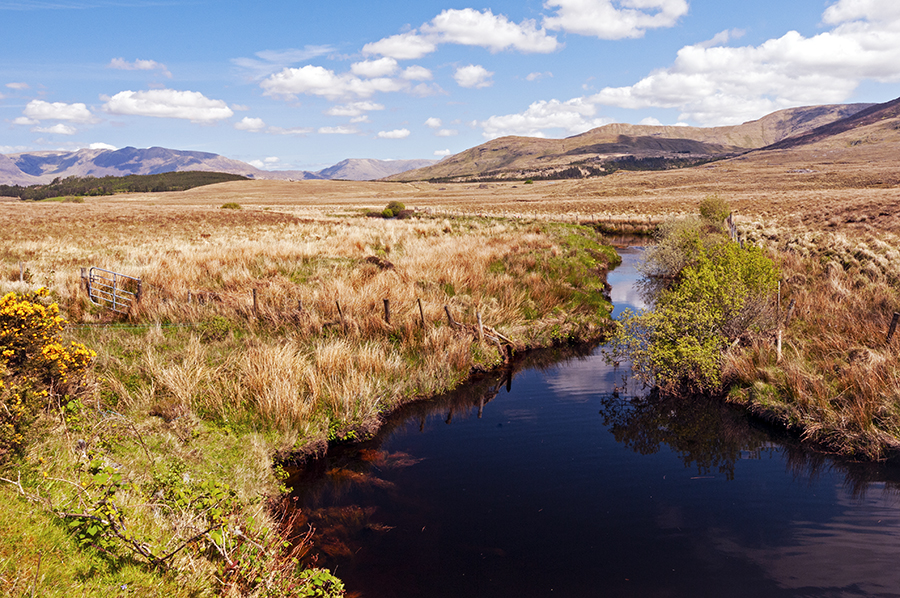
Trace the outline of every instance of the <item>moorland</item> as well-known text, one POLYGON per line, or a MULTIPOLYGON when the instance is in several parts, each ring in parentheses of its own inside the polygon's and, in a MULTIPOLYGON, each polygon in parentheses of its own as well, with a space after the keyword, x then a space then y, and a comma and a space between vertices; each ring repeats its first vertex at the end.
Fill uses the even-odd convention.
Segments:
POLYGON ((22 429, 7 440, 1 500, 0 571, 10 594, 114 593, 123 584, 139 595, 285 594, 318 584, 339 596, 338 582, 303 559, 309 536, 280 545, 278 458, 301 458, 337 442, 352 442, 375 429, 384 413, 405 402, 430 397, 531 347, 602 338, 610 329, 602 276, 617 260, 597 230, 650 231, 662 220, 695 213, 703 199, 716 195, 729 203, 742 241, 763 248, 779 268, 782 305, 794 304, 778 354, 774 329, 752 330, 722 356, 724 398, 793 431, 820 449, 866 459, 890 458, 900 446, 900 401, 896 342, 886 340, 893 314, 900 311, 900 151, 900 120, 890 111, 847 128, 689 168, 649 172, 628 171, 580 180, 463 182, 232 181, 179 192, 91 197, 79 202, 0 201, 1 292, 25 293, 45 286, 67 324, 58 336, 96 353, 87 366, 49 385, 7 376, 6 399, 20 390, 36 411, 8 421, 22 429), (127 316, 115 316, 88 301, 79 269, 93 265, 143 279, 142 302, 127 316), (404 203, 403 218, 376 218, 390 201, 404 203), (489 328, 479 339, 477 317, 489 328))

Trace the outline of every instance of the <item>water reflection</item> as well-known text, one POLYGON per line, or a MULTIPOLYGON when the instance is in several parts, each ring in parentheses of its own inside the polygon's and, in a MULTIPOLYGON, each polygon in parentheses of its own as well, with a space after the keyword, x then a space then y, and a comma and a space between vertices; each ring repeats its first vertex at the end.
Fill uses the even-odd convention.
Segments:
MULTIPOLYGON (((679 400, 652 395, 629 379, 627 364, 607 364, 596 347, 573 347, 532 353, 504 370, 483 375, 454 392, 408 406, 391 416, 375 438, 360 444, 333 447, 325 457, 295 471, 288 482, 300 511, 296 525, 316 527, 316 550, 322 566, 335 567, 348 586, 367 598, 488 596, 492 598, 532 596, 813 596, 900 595, 900 490, 900 469, 896 465, 856 463, 810 450, 793 437, 780 433, 717 401, 700 398, 679 400)), ((613 289, 634 275, 614 270, 613 289)), ((623 255, 626 266, 639 253, 623 255)))

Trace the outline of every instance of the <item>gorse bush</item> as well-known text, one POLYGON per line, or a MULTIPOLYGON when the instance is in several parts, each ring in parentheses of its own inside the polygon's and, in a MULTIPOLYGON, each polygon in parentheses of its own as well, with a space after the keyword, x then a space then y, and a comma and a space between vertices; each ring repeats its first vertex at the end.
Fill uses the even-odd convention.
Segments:
POLYGON ((96 353, 76 341, 65 345, 60 338, 65 322, 56 303, 46 305, 42 302, 48 295, 46 288, 23 294, 9 293, 0 299, 0 400, 5 408, 0 411, 0 460, 9 452, 21 448, 24 441, 24 430, 39 410, 47 405, 51 398, 73 392, 96 353))

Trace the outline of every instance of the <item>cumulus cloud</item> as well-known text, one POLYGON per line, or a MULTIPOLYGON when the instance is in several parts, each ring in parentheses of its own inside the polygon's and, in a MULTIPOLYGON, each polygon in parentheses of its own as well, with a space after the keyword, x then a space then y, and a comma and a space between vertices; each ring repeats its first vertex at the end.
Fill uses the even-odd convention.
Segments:
POLYGON ((392 36, 365 45, 362 51, 366 54, 376 54, 401 60, 417 59, 435 51, 438 45, 444 43, 483 47, 493 52, 512 50, 528 53, 550 53, 561 47, 557 39, 538 26, 534 20, 528 19, 516 24, 503 15, 494 15, 490 9, 480 11, 470 8, 444 10, 429 22, 422 25, 419 29, 392 36))
POLYGON ((377 92, 392 92, 404 90, 406 82, 385 77, 362 79, 350 73, 337 74, 333 71, 319 66, 307 65, 299 68, 287 68, 265 79, 261 84, 265 95, 292 98, 299 94, 319 96, 331 100, 347 99, 353 97, 369 97, 377 92))
POLYGON ((431 80, 433 77, 432 72, 428 69, 424 67, 416 65, 405 68, 401 75, 404 79, 412 81, 424 81, 431 80))
POLYGON ((451 155, 451 151, 449 149, 445 149, 443 150, 438 150, 434 151, 434 155, 440 157, 445 157, 451 155))
POLYGON ((378 41, 366 44, 363 48, 363 54, 375 54, 402 60, 418 59, 435 51, 438 45, 426 37, 412 31, 388 37, 378 41))
POLYGON ((22 82, 10 82, 5 85, 7 88, 17 90, 26 90, 30 88, 29 84, 22 82))
POLYGON ((321 127, 318 129, 318 133, 323 134, 342 134, 340 135, 355 134, 359 132, 353 127, 338 126, 336 127, 321 127))
POLYGON ((674 26, 680 17, 688 12, 688 0, 546 0, 544 7, 548 9, 556 8, 556 15, 543 18, 543 25, 548 29, 611 40, 627 38, 637 38, 643 36, 646 30, 674 26))
POLYGON ((465 88, 482 88, 491 86, 493 82, 490 78, 494 73, 479 65, 468 65, 466 66, 457 68, 453 76, 458 85, 465 88))
POLYGON ((485 47, 493 52, 510 49, 528 53, 548 53, 559 49, 559 42, 555 37, 548 35, 544 29, 538 28, 534 20, 527 19, 518 24, 513 23, 505 15, 494 15, 489 8, 481 12, 470 8, 464 9, 448 9, 443 11, 429 23, 420 27, 423 33, 433 36, 441 43, 452 43, 464 45, 485 47))
POLYGON ((31 131, 43 133, 66 135, 74 135, 78 130, 73 126, 62 123, 57 124, 49 127, 35 127, 31 131))
POLYGON ((18 125, 27 126, 31 126, 39 124, 38 120, 33 119, 23 116, 15 118, 12 122, 13 124, 18 125))
POLYGON ((393 58, 389 57, 383 57, 378 59, 353 63, 351 66, 351 73, 360 77, 372 78, 389 76, 393 74, 397 71, 398 67, 397 61, 393 58))
POLYGON ((91 143, 88 147, 88 149, 103 150, 110 150, 115 151, 113 150, 119 149, 115 146, 107 143, 100 142, 91 143))
POLYGON ((234 125, 235 129, 251 132, 258 132, 263 130, 266 126, 265 122, 260 118, 246 117, 234 125))
POLYGON ((352 102, 347 104, 334 106, 325 112, 329 116, 351 117, 357 118, 364 115, 367 111, 377 111, 385 109, 384 105, 368 101, 361 101, 357 102, 352 102))
POLYGON ((486 120, 477 123, 483 130, 483 136, 488 139, 509 135, 519 135, 537 137, 546 137, 545 130, 561 129, 567 134, 577 134, 613 122, 609 119, 595 118, 597 106, 583 98, 578 98, 565 102, 554 100, 533 102, 523 113, 496 116, 492 116, 486 120))
POLYGON ((231 117, 234 113, 223 100, 208 99, 200 92, 165 89, 156 89, 145 91, 122 91, 109 98, 102 108, 110 114, 144 116, 185 119, 200 123, 210 123, 231 117))
POLYGON ((387 139, 402 139, 407 137, 410 135, 410 131, 404 128, 402 129, 397 129, 389 131, 382 131, 378 132, 377 137, 387 139))
POLYGON ((453 129, 441 129, 435 133, 436 136, 441 137, 447 137, 456 136, 458 133, 458 131, 453 129))
POLYGON ((824 11, 823 22, 835 26, 830 30, 808 38, 793 30, 756 46, 732 47, 702 43, 681 48, 671 66, 654 72, 631 86, 604 89, 590 98, 591 102, 628 108, 664 107, 681 109, 680 120, 690 120, 703 125, 737 124, 776 110, 794 106, 844 102, 865 78, 887 83, 900 81, 900 8, 893 0, 841 0, 824 11))
POLYGON ((59 120, 83 123, 95 122, 95 118, 84 103, 78 103, 68 104, 61 102, 54 102, 52 103, 41 100, 31 100, 26 106, 23 112, 24 116, 30 120, 18 122, 21 120, 16 118, 16 124, 35 124, 35 121, 48 120, 59 120))
POLYGON ((164 64, 159 63, 153 60, 147 60, 139 59, 132 62, 129 62, 120 57, 112 59, 106 67, 119 70, 140 71, 150 71, 159 70, 166 77, 171 78, 172 75, 164 64))
POLYGON ((431 128, 440 128, 442 125, 442 119, 435 117, 429 117, 424 124, 431 128))

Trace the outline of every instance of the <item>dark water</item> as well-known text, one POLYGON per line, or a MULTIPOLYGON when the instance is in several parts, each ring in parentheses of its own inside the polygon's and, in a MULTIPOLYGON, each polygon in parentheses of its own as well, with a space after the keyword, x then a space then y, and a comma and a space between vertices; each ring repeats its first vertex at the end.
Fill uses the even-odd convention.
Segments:
MULTIPOLYGON (((510 370, 481 378, 460 391, 411 407, 387 424, 378 439, 338 451, 290 480, 304 521, 316 527, 319 565, 334 568, 351 592, 366 598, 459 597, 505 597, 900 596, 900 470, 897 466, 850 463, 816 453, 726 407, 699 399, 683 403, 651 397, 628 381, 626 369, 605 364, 598 350, 533 354, 510 370)), ((617 310, 640 301, 631 287, 638 250, 625 250, 623 266, 609 275, 617 310)))

